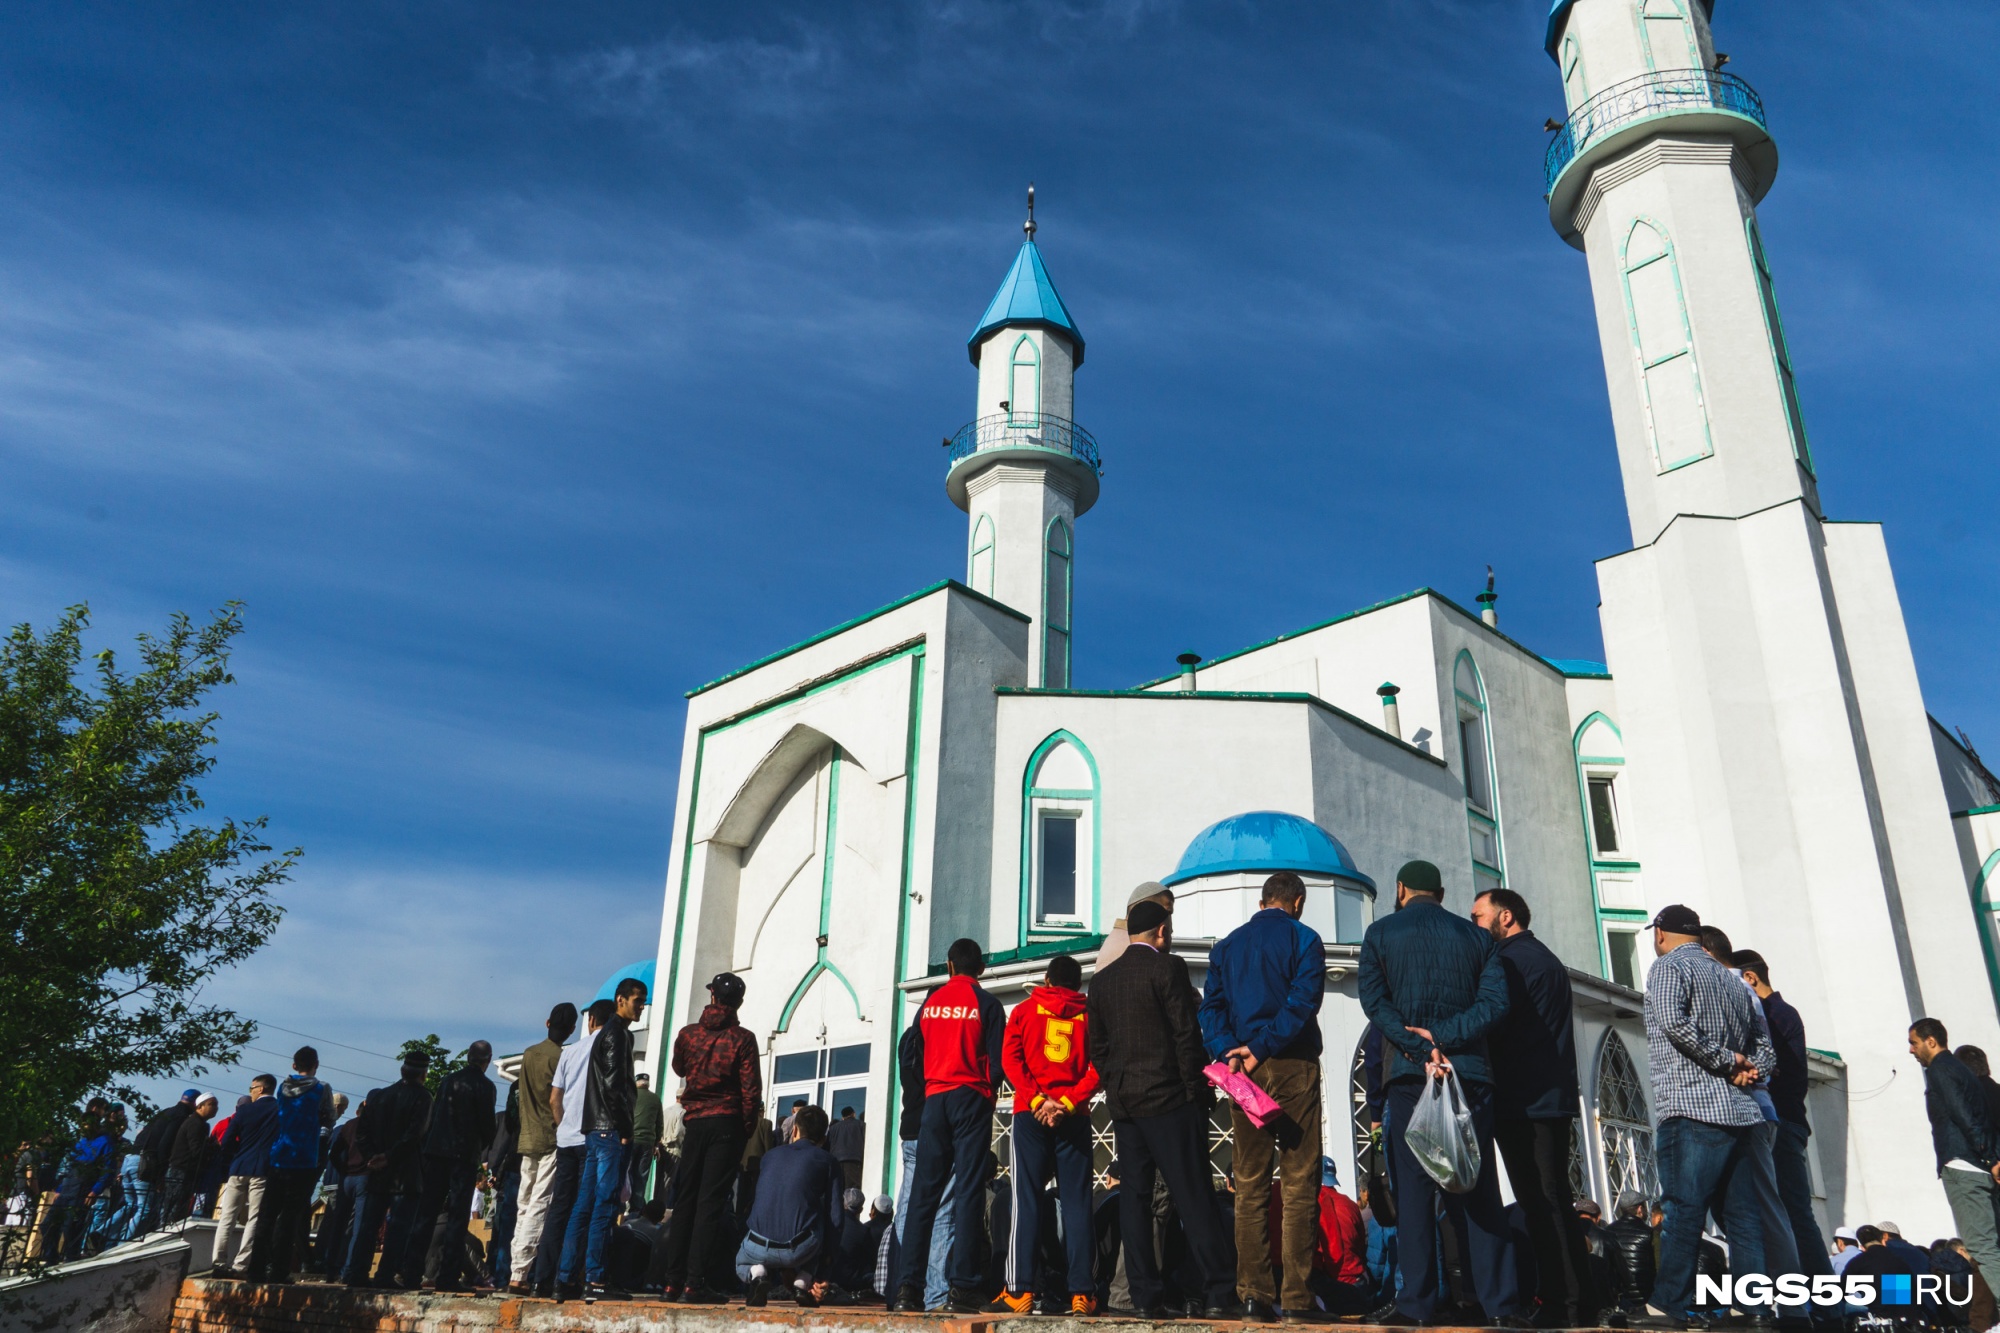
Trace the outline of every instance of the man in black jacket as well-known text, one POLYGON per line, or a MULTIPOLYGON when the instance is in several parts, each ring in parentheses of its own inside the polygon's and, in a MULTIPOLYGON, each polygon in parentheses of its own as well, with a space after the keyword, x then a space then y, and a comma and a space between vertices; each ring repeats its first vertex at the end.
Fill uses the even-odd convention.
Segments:
POLYGON ((1909 1051, 1924 1068, 1925 1096, 1939 1174, 1961 1238, 1983 1274, 2000 1273, 2000 1223, 1996 1223, 1996 1202, 2000 1202, 2000 1132, 1989 1116, 1979 1079, 1950 1050, 1946 1027, 1936 1018, 1923 1018, 1909 1028, 1909 1051))
POLYGON ((1151 1202, 1156 1174, 1164 1178, 1198 1269, 1209 1318, 1237 1318, 1241 1310, 1234 1300, 1235 1266, 1213 1191, 1207 1149, 1208 1111, 1213 1096, 1203 1071, 1206 1060, 1198 1019, 1198 1001, 1185 961, 1168 952, 1171 936, 1170 913, 1156 901, 1141 901, 1128 912, 1129 947, 1090 981, 1087 1009, 1091 1043, 1113 1125, 1117 1156, 1126 1171, 1120 1192, 1120 1220, 1133 1306, 1153 1318, 1163 1315, 1161 1277, 1153 1256, 1151 1202))
POLYGON ((1810 1277, 1834 1273, 1813 1205, 1811 1173, 1807 1146, 1811 1131, 1806 1108, 1808 1083, 1807 1042, 1801 1014, 1771 987, 1769 964, 1754 950, 1736 951, 1729 960, 1758 996, 1778 1060, 1767 1089, 1778 1118, 1772 1145, 1773 1168, 1779 1197, 1792 1229, 1801 1272, 1810 1277))
POLYGON ((467 1064, 442 1079, 422 1139, 421 1166, 422 1190, 402 1258, 400 1281, 404 1287, 432 1286, 441 1291, 465 1290, 459 1282, 472 1195, 476 1186, 480 1159, 493 1138, 497 1090, 486 1072, 491 1060, 490 1043, 475 1040, 467 1050, 467 1064))
POLYGON ((153 1116, 134 1139, 133 1148, 140 1156, 139 1180, 148 1187, 140 1216, 130 1236, 145 1235, 156 1227, 163 1210, 162 1189, 171 1151, 180 1128, 194 1113, 199 1092, 188 1088, 177 1102, 153 1116))
POLYGON ((1475 897, 1471 918, 1495 939, 1510 998, 1505 1016, 1488 1034, 1494 1089, 1494 1138, 1519 1201, 1533 1253, 1540 1306, 1537 1321, 1547 1327, 1585 1327, 1588 1259, 1574 1226, 1568 1154, 1579 1105, 1570 980, 1563 964, 1530 930, 1531 909, 1515 891, 1496 887, 1475 897))
POLYGON ((613 1001, 614 1009, 590 1052, 581 1124, 585 1139, 585 1158, 563 1244, 560 1280, 584 1282, 586 1299, 624 1299, 625 1293, 608 1290, 605 1281, 606 1252, 625 1176, 637 1089, 633 1068, 633 1041, 630 1028, 646 1004, 647 988, 643 981, 628 976, 618 984, 613 1001))
POLYGON ((422 1186, 420 1150, 432 1100, 424 1082, 429 1068, 429 1056, 419 1051, 404 1060, 399 1081, 370 1095, 360 1110, 355 1138, 368 1172, 367 1188, 355 1222, 343 1275, 347 1286, 395 1286, 395 1270, 407 1248, 422 1186), (370 1273, 385 1216, 388 1220, 379 1273, 371 1280, 370 1273))
POLYGON ((187 1217, 195 1185, 208 1165, 213 1148, 208 1126, 219 1108, 218 1098, 211 1094, 200 1097, 192 1108, 192 1113, 181 1121, 170 1144, 163 1146, 165 1164, 160 1199, 161 1225, 174 1225, 187 1217))

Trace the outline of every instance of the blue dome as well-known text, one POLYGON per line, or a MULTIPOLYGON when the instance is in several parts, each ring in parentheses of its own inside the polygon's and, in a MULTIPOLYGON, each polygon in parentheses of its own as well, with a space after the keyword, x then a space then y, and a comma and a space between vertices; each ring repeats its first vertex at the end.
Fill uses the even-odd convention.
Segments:
POLYGON ((655 974, 655 960, 650 959, 628 965, 612 974, 602 985, 592 1001, 614 999, 617 986, 626 978, 635 978, 646 985, 648 993, 648 1003, 651 1003, 655 974))
POLYGON ((1192 840, 1174 872, 1161 882, 1168 887, 1196 878, 1218 874, 1288 870, 1303 874, 1333 877, 1357 883, 1374 891, 1374 881, 1359 871, 1343 844, 1310 819, 1277 811, 1255 811, 1225 819, 1205 829, 1192 840))
POLYGON ((975 365, 978 361, 978 343, 990 331, 1004 326, 1032 326, 1050 328, 1066 336, 1075 345, 1074 365, 1081 366, 1084 358, 1084 341, 1053 285, 1033 240, 1026 241, 968 342, 968 352, 975 365))

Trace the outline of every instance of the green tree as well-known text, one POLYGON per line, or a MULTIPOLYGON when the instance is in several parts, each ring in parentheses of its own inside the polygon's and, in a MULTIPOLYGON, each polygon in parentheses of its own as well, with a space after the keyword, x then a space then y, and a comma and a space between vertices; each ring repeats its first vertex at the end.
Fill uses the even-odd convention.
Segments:
POLYGON ((271 893, 287 879, 299 850, 266 859, 265 820, 200 822, 203 803, 196 785, 216 764, 216 712, 203 710, 209 692, 231 682, 228 647, 242 628, 240 607, 232 602, 204 626, 176 613, 164 636, 138 635, 136 674, 125 675, 108 649, 81 670, 88 609, 74 606, 44 636, 22 623, 0 645, 0 1145, 64 1128, 81 1098, 96 1092, 145 1107, 128 1080, 201 1073, 214 1064, 231 1064, 256 1027, 232 1011, 199 1001, 205 982, 266 944, 283 915, 271 893))
POLYGON ((398 1050, 398 1062, 409 1060, 411 1056, 419 1054, 428 1056, 430 1061, 425 1081, 428 1091, 435 1097, 444 1078, 467 1064, 464 1050, 454 1057, 437 1034, 431 1033, 422 1038, 405 1040, 398 1050))

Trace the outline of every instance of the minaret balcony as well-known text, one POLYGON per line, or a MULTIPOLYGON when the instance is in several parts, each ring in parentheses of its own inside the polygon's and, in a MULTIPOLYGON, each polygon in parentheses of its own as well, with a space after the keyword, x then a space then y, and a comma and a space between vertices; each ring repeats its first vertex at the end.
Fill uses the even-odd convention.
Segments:
POLYGON ((964 490, 970 477, 992 463, 1007 461, 1053 465, 1068 476, 1077 492, 1076 513, 1082 513, 1097 497, 1102 468, 1098 443, 1087 430, 1067 418, 1046 414, 1002 413, 983 417, 967 424, 943 443, 948 451, 947 493, 963 509, 969 504, 964 490))
POLYGON ((1581 238, 1575 230, 1576 207, 1596 165, 1648 137, 1662 132, 1728 138, 1740 146, 1750 174, 1748 184, 1753 203, 1761 200, 1776 177, 1777 149, 1769 134, 1762 99, 1745 80, 1723 71, 1697 68, 1651 72, 1608 87, 1588 99, 1571 114, 1549 144, 1545 154, 1545 186, 1552 222, 1567 241, 1581 249, 1581 238))

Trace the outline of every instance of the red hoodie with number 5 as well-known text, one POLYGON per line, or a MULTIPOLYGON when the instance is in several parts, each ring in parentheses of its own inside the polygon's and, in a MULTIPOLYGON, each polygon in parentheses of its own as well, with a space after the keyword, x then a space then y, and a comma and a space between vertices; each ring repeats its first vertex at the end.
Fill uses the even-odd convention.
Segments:
POLYGON ((1014 1106, 1017 1114, 1030 1113, 1048 1099, 1060 1102, 1068 1112, 1085 1108, 1098 1087, 1100 1077, 1089 1056, 1085 994, 1055 985, 1040 986, 1015 1008, 1008 1021, 1003 1046, 1003 1066, 1015 1092, 1014 1106))

